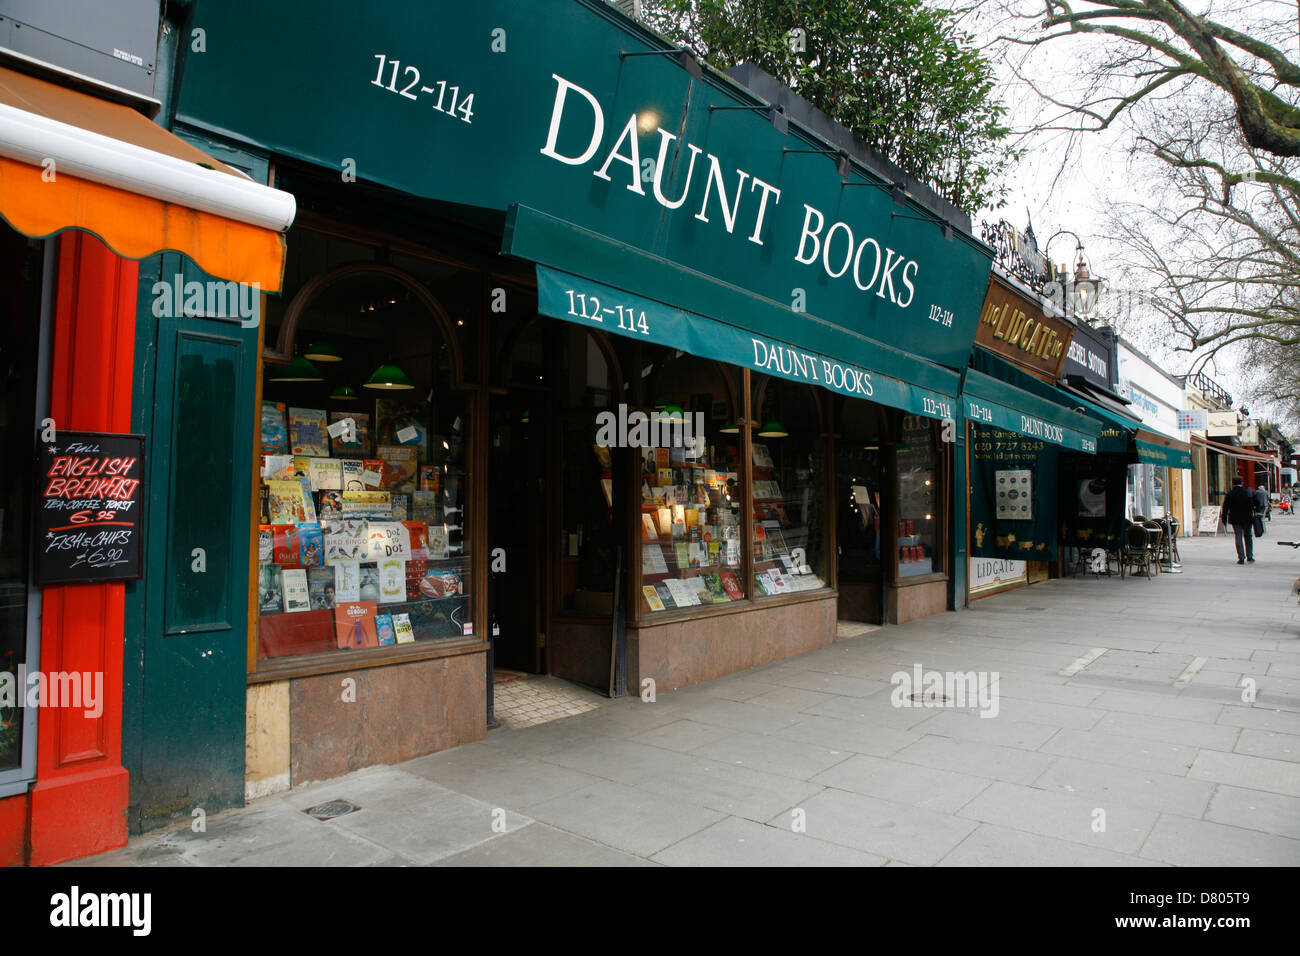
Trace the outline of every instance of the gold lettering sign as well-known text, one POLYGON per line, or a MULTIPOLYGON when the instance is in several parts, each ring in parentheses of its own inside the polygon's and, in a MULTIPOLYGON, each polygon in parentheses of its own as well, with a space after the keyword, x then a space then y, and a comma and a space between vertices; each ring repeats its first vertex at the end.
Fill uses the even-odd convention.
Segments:
POLYGON ((1014 289, 995 276, 990 279, 988 290, 977 329, 976 343, 1039 376, 1055 380, 1060 377, 1074 327, 1064 320, 1046 314, 1023 293, 1014 289))

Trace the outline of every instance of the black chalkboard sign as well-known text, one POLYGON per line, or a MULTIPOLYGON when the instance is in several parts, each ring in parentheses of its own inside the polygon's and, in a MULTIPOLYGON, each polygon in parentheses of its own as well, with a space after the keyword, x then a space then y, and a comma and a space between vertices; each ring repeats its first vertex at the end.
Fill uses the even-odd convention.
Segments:
POLYGON ((144 436, 64 431, 56 433, 52 442, 38 442, 35 537, 36 578, 39 585, 139 579, 143 574, 143 548, 145 487, 144 436))

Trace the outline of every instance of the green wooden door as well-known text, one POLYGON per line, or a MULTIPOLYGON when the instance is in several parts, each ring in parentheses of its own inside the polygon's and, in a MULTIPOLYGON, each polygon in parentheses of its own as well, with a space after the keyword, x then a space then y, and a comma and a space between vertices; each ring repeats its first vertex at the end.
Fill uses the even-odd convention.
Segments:
POLYGON ((130 826, 136 833, 202 808, 206 813, 242 803, 244 790, 246 645, 253 405, 256 368, 257 329, 232 318, 173 315, 175 302, 161 303, 179 276, 207 284, 210 278, 181 256, 168 253, 142 261, 137 326, 135 428, 147 435, 148 501, 146 576, 128 590, 125 648, 124 763, 131 775, 130 826))

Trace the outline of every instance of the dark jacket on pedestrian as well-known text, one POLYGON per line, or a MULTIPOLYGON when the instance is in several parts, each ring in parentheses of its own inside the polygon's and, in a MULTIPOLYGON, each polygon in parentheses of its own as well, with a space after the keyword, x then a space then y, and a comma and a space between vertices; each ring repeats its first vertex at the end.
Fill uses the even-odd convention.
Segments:
POLYGON ((1233 525, 1248 525, 1252 524, 1255 507, 1255 497, 1252 491, 1242 486, 1236 486, 1225 495, 1223 506, 1223 513, 1227 521, 1233 525))
POLYGON ((1262 488, 1258 488, 1254 490, 1255 504, 1255 510, 1257 515, 1268 516, 1271 511, 1271 501, 1267 492, 1262 488))

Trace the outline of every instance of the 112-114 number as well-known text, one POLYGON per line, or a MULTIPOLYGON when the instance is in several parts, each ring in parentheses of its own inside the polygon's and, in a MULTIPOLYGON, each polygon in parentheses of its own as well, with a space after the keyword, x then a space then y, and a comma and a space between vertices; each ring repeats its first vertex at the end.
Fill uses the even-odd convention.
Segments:
POLYGON ((598 297, 567 290, 570 303, 570 314, 594 321, 603 323, 605 316, 617 316, 619 330, 649 335, 650 331, 645 311, 638 312, 632 308, 619 305, 612 307, 601 307, 598 297))

